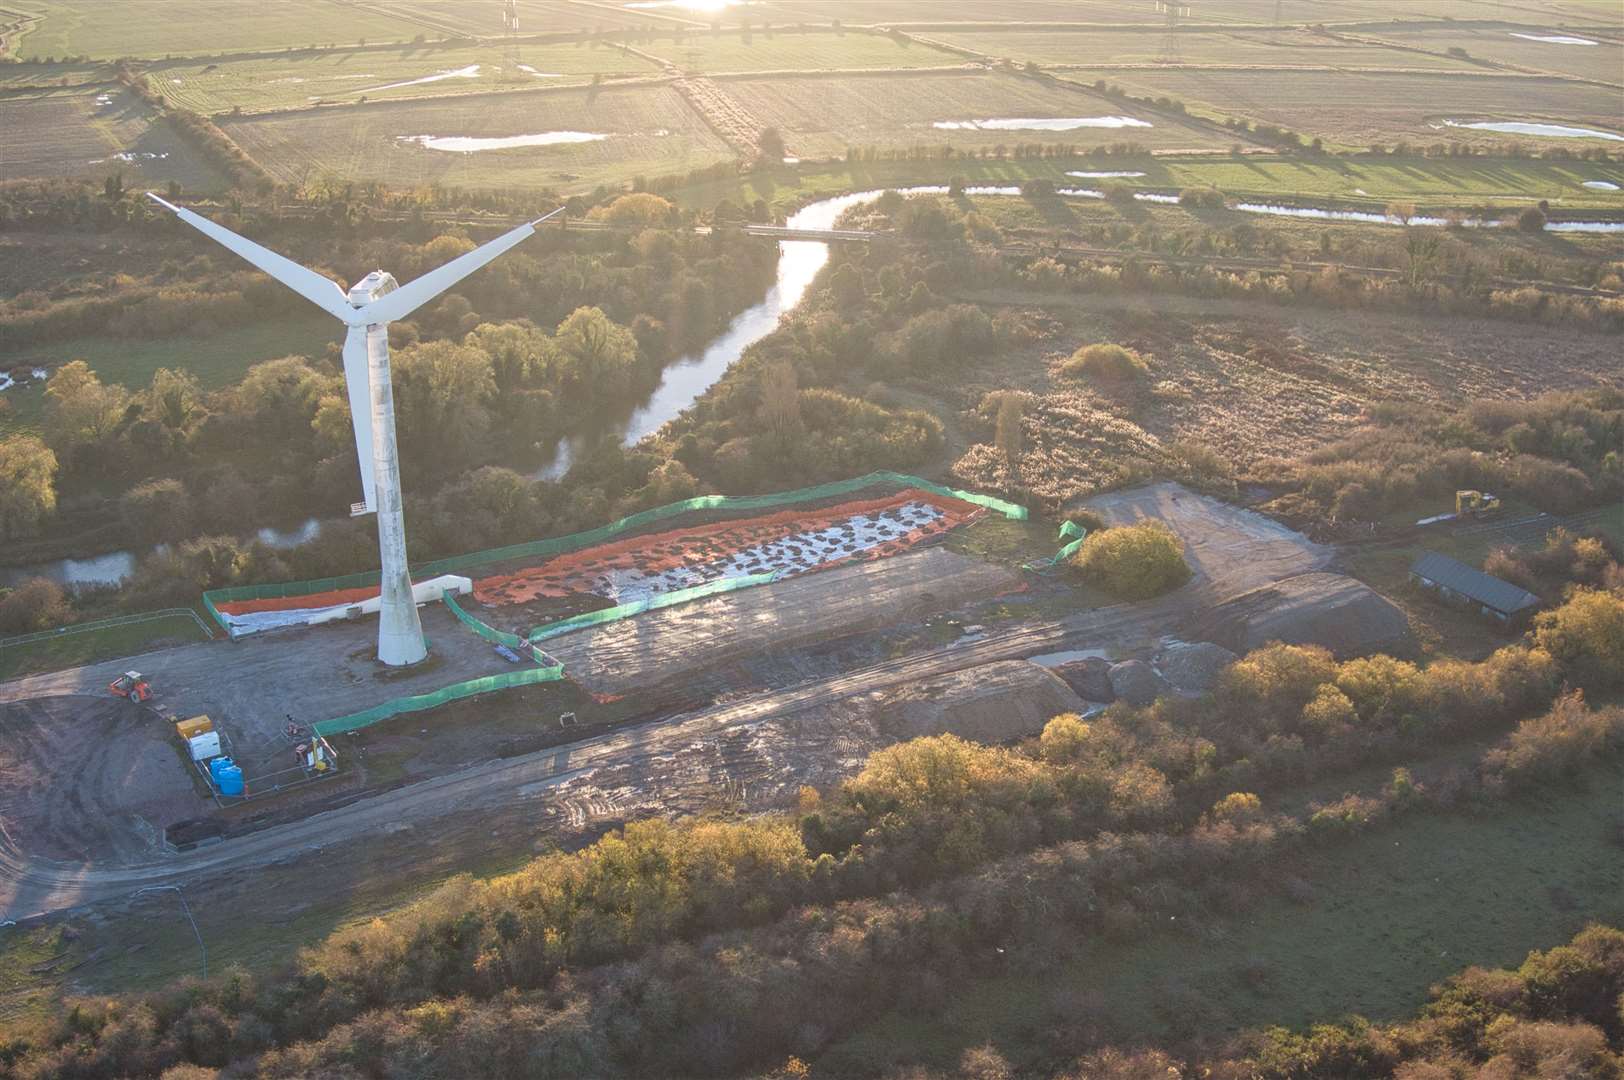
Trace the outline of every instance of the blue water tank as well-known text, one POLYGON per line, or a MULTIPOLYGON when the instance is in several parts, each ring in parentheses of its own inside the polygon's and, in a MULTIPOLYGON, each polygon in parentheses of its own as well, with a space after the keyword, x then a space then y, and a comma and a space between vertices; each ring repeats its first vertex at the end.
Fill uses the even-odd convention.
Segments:
POLYGON ((218 772, 217 781, 221 795, 235 797, 241 797, 244 793, 245 785, 242 770, 233 764, 229 764, 218 772))
POLYGON ((235 764, 230 757, 220 756, 209 761, 208 766, 210 777, 218 787, 221 770, 225 768, 231 767, 235 764))

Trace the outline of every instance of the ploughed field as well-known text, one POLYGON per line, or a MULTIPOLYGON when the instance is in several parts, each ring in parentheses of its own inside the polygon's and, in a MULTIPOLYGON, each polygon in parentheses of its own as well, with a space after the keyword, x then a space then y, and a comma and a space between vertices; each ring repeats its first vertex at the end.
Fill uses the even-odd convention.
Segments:
POLYGON ((0 97, 0 180, 46 177, 123 174, 128 184, 160 185, 174 179, 186 186, 212 188, 221 182, 218 176, 165 121, 121 85, 22 91, 0 97))
POLYGON ((483 95, 220 119, 221 128, 279 180, 297 183, 310 173, 326 173, 405 189, 434 184, 463 188, 518 187, 587 190, 601 183, 620 183, 631 175, 677 172, 730 159, 732 152, 670 86, 652 86, 483 95), (458 152, 423 145, 421 138, 518 140, 528 136, 553 137, 603 136, 582 141, 458 152))
MULTIPOLYGON (((1332 36, 1304 28, 1215 30, 1181 34, 1173 63, 1193 65, 1296 66, 1332 66, 1348 68, 1423 68, 1470 69, 1471 62, 1448 56, 1430 56, 1332 36)), ((1057 31, 1034 27, 1025 29, 946 30, 929 36, 996 57, 1051 66, 1165 64, 1164 35, 1135 30, 1057 31)))
MULTIPOLYGON (((1486 133, 1443 125, 1443 120, 1533 122, 1586 127, 1617 132, 1620 128, 1620 94, 1617 89, 1553 78, 1512 74, 1423 73, 1383 74, 1348 71, 1273 71, 1262 77, 1256 72, 1174 69, 1151 71, 1079 71, 1071 77, 1090 82, 1096 77, 1119 84, 1130 93, 1179 99, 1192 109, 1284 127, 1335 145, 1359 145, 1400 140, 1432 142, 1482 141, 1486 133)), ((1614 143, 1591 139, 1523 140, 1583 149, 1586 145, 1617 149, 1614 143)))
POLYGON ((715 83, 761 124, 779 129, 791 153, 803 157, 839 156, 849 147, 955 146, 980 148, 1038 142, 1062 142, 1084 147, 1132 142, 1154 149, 1216 147, 1230 144, 1221 134, 1182 120, 1127 107, 1081 86, 1063 87, 1003 73, 968 71, 962 74, 895 74, 797 78, 723 79, 715 83), (1046 125, 1009 126, 1014 120, 1043 120, 1046 125), (1090 126, 1063 127, 1055 121, 1088 121, 1090 126), (1125 117, 1138 123, 1112 124, 1109 117, 1125 117))

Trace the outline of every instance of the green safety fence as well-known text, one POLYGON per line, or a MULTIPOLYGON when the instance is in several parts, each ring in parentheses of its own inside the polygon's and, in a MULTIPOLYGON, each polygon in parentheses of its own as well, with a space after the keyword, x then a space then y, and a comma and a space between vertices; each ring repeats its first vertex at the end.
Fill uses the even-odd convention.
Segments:
MULTIPOLYGON (((777 493, 748 496, 705 495, 683 500, 629 515, 597 528, 572 534, 456 556, 426 563, 416 568, 413 576, 419 580, 513 559, 554 556, 593 546, 647 525, 695 511, 714 510, 741 511, 766 509, 854 493, 880 484, 914 488, 988 508, 1015 520, 1026 520, 1027 508, 995 497, 948 487, 912 475, 880 470, 861 477, 777 493)), ((203 603, 213 617, 229 631, 231 627, 215 606, 217 602, 291 597, 344 589, 378 586, 379 576, 377 570, 338 577, 296 582, 230 587, 204 592, 203 603)))
POLYGON ((520 651, 539 664, 545 665, 546 657, 527 640, 519 635, 498 630, 464 610, 449 590, 442 594, 443 601, 456 617, 483 639, 520 651))
POLYGON ((1042 573, 1060 566, 1068 561, 1082 546, 1087 536, 1087 530, 1070 520, 1066 520, 1060 527, 1058 538, 1063 541, 1069 541, 1062 546, 1054 556, 1044 559, 1039 559, 1026 563, 1024 568, 1042 573))
POLYGON ((311 729, 318 735, 327 736, 351 732, 400 714, 434 708, 452 701, 502 689, 563 680, 562 664, 494 675, 457 683, 426 694, 394 699, 363 711, 313 724, 311 729))
POLYGON ((534 628, 531 632, 529 640, 535 642, 587 627, 605 624, 631 617, 644 612, 672 606, 705 597, 774 582, 778 573, 764 573, 731 578, 723 578, 690 588, 652 595, 642 600, 585 613, 534 628))

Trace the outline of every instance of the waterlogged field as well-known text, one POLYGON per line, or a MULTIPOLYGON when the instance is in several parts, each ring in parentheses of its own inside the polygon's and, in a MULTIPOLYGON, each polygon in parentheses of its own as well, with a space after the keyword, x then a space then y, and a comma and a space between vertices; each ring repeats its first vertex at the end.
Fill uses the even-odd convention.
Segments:
POLYGON ((220 119, 223 130, 280 180, 297 181, 310 174, 326 174, 408 188, 432 184, 474 189, 516 187, 580 191, 605 183, 619 184, 633 176, 678 172, 731 159, 732 153, 670 86, 656 86, 474 96, 220 119), (562 132, 606 136, 592 141, 523 146, 466 153, 433 149, 420 139, 511 139, 562 132))
POLYGON ((121 86, 77 88, 20 92, 0 97, 0 132, 4 132, 0 158, 0 180, 28 177, 101 176, 123 173, 127 185, 161 184, 174 179, 188 187, 216 188, 223 182, 216 172, 200 159, 166 122, 153 116, 152 110, 121 86))
MULTIPOLYGON (((1177 62, 1190 65, 1297 66, 1334 66, 1348 68, 1421 68, 1470 69, 1470 62, 1447 56, 1438 57, 1338 39, 1306 29, 1272 30, 1214 30, 1179 35, 1177 62)), ((1163 56, 1163 36, 1138 30, 1056 31, 1033 28, 1022 30, 981 29, 943 32, 935 36, 946 42, 1018 62, 1034 61, 1042 65, 1143 64, 1160 63, 1163 56)))
MULTIPOLYGON (((1576 125, 1612 131, 1619 129, 1619 91, 1610 88, 1531 76, 1436 73, 1377 74, 1353 72, 1270 72, 1266 79, 1247 71, 1172 70, 1099 71, 1096 76, 1119 84, 1131 93, 1168 96, 1184 101, 1191 110, 1279 125, 1337 146, 1397 141, 1483 141, 1480 133, 1442 126, 1445 119, 1528 121, 1576 125)), ((1555 144, 1579 148, 1589 145, 1613 146, 1600 140, 1566 139, 1555 144)), ((1069 77, 1092 82, 1095 73, 1078 72, 1069 77)))
POLYGON ((717 84, 763 124, 780 129, 791 153, 804 158, 838 156, 851 146, 930 146, 989 147, 1027 142, 1064 142, 1086 147, 1130 141, 1151 148, 1203 148, 1227 144, 1219 135, 1170 117, 1144 116, 1081 88, 1069 89, 1011 75, 975 72, 937 75, 864 75, 840 77, 729 79, 717 84), (1040 127, 983 129, 972 126, 944 129, 932 125, 1021 119, 1050 121, 1040 127), (1123 116, 1152 126, 1093 126, 1064 130, 1054 120, 1100 122, 1111 116, 1123 116))
POLYGON ((235 109, 251 112, 303 107, 317 102, 352 102, 487 92, 500 89, 589 83, 595 75, 609 77, 655 74, 658 66, 624 50, 591 41, 571 43, 521 45, 518 68, 508 63, 500 46, 410 44, 392 47, 286 53, 222 62, 157 63, 146 70, 153 87, 180 107, 206 113, 226 112, 235 109))
POLYGON ((919 43, 872 33, 849 31, 778 29, 767 31, 702 31, 638 43, 638 48, 688 71, 715 72, 937 67, 964 64, 964 56, 919 43))
POLYGON ((16 50, 21 58, 84 56, 96 59, 203 55, 234 51, 351 43, 359 41, 406 41, 431 30, 420 23, 380 13, 375 7, 344 3, 339 0, 276 0, 270 3, 245 3, 235 0, 28 0, 22 6, 43 16, 21 36, 16 50))
MULTIPOLYGON (((836 18, 848 23, 904 24, 946 26, 956 22, 1131 23, 1160 25, 1162 18, 1153 4, 1139 0, 959 0, 933 0, 929 5, 916 0, 768 0, 766 4, 749 6, 751 16, 790 20, 825 21, 836 18)), ((1282 13, 1286 21, 1339 22, 1395 19, 1436 19, 1459 16, 1459 0, 1318 0, 1310 5, 1287 0, 1282 13)), ((1268 25, 1277 21, 1278 0, 1211 0, 1191 5, 1189 22, 1194 25, 1243 23, 1268 25)), ((1561 4, 1535 1, 1522 9, 1559 8, 1561 4)))
POLYGON ((1536 71, 1554 72, 1614 83, 1624 82, 1624 46, 1618 39, 1616 26, 1610 36, 1587 36, 1581 32, 1520 28, 1513 32, 1503 26, 1478 28, 1385 29, 1375 32, 1382 40, 1433 50, 1464 49, 1473 57, 1536 71), (1539 37, 1570 37, 1594 43, 1584 44, 1530 40, 1539 37))

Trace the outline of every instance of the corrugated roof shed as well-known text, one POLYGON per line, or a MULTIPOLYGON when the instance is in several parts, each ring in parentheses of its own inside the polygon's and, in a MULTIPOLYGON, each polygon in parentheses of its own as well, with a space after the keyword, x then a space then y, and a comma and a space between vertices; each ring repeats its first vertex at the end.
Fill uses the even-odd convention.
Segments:
POLYGON ((1437 553, 1426 553, 1411 566, 1411 572, 1502 613, 1509 615, 1541 603, 1538 597, 1510 583, 1486 574, 1450 557, 1437 553))

